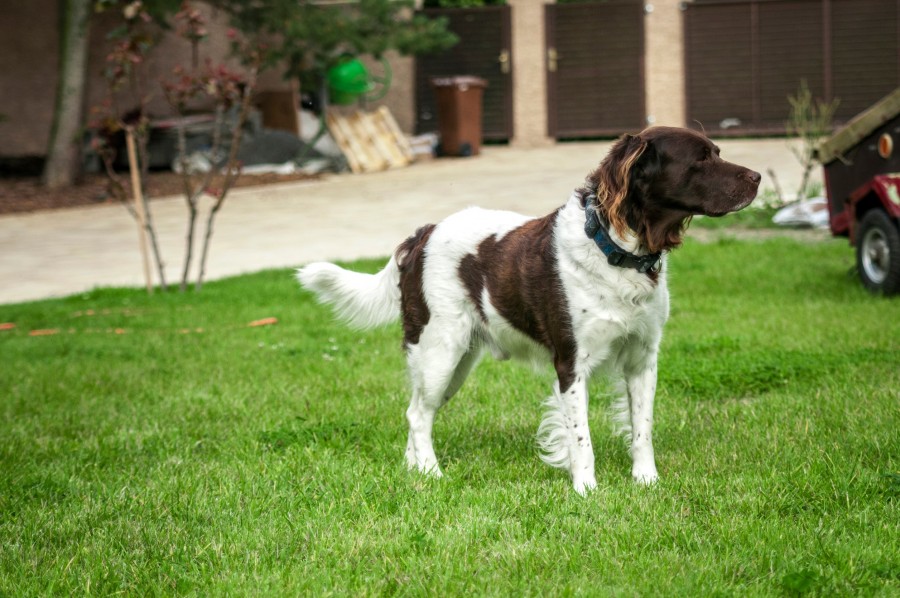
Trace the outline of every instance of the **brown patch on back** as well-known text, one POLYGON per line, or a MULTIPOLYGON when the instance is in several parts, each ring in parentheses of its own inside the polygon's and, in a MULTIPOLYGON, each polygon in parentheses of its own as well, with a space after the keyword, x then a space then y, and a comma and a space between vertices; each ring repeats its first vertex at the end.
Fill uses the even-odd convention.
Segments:
POLYGON ((553 232, 557 217, 556 212, 546 217, 530 221, 499 238, 495 235, 487 238, 479 245, 477 255, 468 255, 461 262, 459 268, 460 278, 483 319, 484 311, 481 302, 483 289, 487 288, 493 307, 519 331, 550 350, 559 379, 561 392, 567 390, 574 381, 574 366, 576 346, 566 299, 562 287, 553 240, 553 232))
POLYGON ((404 346, 414 345, 418 343, 422 331, 430 319, 430 312, 425 300, 422 280, 424 269, 425 248, 434 229, 434 223, 421 227, 398 247, 395 253, 400 271, 400 282, 402 319, 404 332, 404 346))

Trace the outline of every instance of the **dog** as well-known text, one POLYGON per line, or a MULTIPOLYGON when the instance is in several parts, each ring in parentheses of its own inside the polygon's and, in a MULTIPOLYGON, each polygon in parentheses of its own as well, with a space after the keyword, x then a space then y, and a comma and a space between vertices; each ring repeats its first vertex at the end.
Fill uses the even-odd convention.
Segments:
POLYGON ((745 208, 755 198, 761 178, 760 173, 720 159, 718 147, 703 135, 687 129, 654 126, 638 134, 621 136, 598 166, 562 207, 542 218, 472 207, 421 228, 401 243, 383 270, 374 275, 352 272, 329 263, 312 263, 297 271, 299 282, 351 326, 363 329, 401 320, 412 394, 406 415, 410 426, 405 454, 408 467, 436 477, 442 476, 431 438, 436 413, 458 390, 485 351, 499 360, 514 358, 540 364, 552 363, 557 377, 537 434, 544 462, 567 471, 576 492, 582 495, 596 486, 594 457, 588 423, 588 382, 595 373, 605 372, 619 387, 616 421, 630 443, 633 480, 644 485, 658 480, 652 437, 658 351, 670 305, 666 282, 666 254, 681 244, 685 229, 694 215, 719 216, 745 208))

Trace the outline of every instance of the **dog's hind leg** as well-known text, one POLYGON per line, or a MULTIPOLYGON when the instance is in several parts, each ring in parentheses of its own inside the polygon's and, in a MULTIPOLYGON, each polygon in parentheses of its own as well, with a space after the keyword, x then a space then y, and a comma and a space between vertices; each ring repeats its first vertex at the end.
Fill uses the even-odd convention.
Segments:
POLYGON ((443 394, 443 403, 446 404, 459 390, 473 369, 478 363, 482 355, 482 350, 481 346, 473 346, 465 353, 458 363, 451 378, 449 385, 443 394))
POLYGON ((408 362, 412 387, 412 397, 406 414, 409 425, 409 435, 406 450, 407 466, 437 477, 442 476, 433 447, 432 430, 437 411, 456 393, 480 357, 480 347, 469 347, 468 333, 464 339, 456 338, 445 329, 432 335, 427 328, 419 344, 408 347, 408 362), (444 338, 437 338, 440 334, 444 334, 444 338))

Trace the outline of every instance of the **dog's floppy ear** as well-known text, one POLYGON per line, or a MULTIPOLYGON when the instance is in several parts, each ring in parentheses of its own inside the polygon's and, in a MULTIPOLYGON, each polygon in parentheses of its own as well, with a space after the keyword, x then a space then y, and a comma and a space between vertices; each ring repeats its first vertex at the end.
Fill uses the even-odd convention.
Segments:
POLYGON ((607 219, 620 237, 625 235, 627 228, 623 203, 629 192, 634 166, 648 147, 648 143, 639 136, 625 134, 613 146, 596 171, 589 177, 589 181, 596 190, 598 202, 604 211, 607 219))

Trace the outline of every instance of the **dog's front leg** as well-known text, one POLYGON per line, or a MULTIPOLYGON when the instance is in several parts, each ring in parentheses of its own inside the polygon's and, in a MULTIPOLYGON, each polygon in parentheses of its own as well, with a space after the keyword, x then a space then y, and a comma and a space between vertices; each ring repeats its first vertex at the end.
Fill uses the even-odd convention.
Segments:
POLYGON ((543 453, 542 458, 546 463, 569 471, 575 491, 582 495, 596 487, 594 457, 588 422, 588 411, 587 376, 581 375, 570 381, 571 377, 560 375, 560 381, 554 385, 554 394, 546 402, 547 411, 538 432, 538 437, 543 453), (561 384, 568 384, 562 391, 561 384))
POLYGON ((657 356, 654 354, 629 371, 625 371, 632 432, 631 452, 633 461, 632 474, 635 481, 641 484, 650 484, 656 482, 658 477, 652 440, 653 412, 657 378, 657 356))
POLYGON ((570 434, 571 440, 570 469, 574 490, 582 495, 596 487, 595 470, 595 461, 588 423, 588 381, 586 376, 579 376, 576 380, 563 395, 572 428, 570 434))

